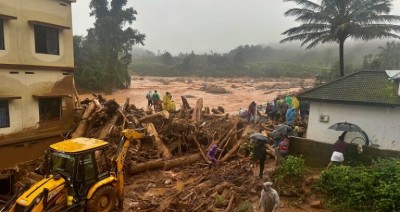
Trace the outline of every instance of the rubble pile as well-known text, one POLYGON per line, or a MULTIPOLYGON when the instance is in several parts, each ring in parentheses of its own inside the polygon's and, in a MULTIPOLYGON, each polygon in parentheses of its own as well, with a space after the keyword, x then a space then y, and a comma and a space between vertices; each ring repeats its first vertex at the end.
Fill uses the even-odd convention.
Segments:
POLYGON ((231 210, 248 200, 250 193, 247 188, 256 181, 253 177, 249 159, 240 157, 239 150, 242 144, 248 141, 250 133, 266 128, 270 130, 274 125, 251 125, 237 117, 225 113, 222 107, 210 109, 206 106, 203 110, 201 98, 193 109, 187 102, 186 98, 182 96, 183 107, 178 111, 169 113, 165 111, 158 112, 140 109, 129 103, 128 98, 122 106, 118 106, 114 100, 107 100, 98 94, 91 100, 81 101, 82 110, 77 115, 75 130, 71 134, 72 138, 80 136, 98 138, 108 141, 115 145, 119 140, 121 130, 125 128, 145 128, 151 137, 132 142, 130 147, 125 172, 135 177, 128 178, 126 188, 125 208, 129 208, 135 211, 151 211, 155 210, 166 211, 203 211, 217 209, 231 210), (207 158, 207 151, 212 144, 216 144, 222 150, 218 156, 219 165, 209 170, 209 162, 207 158), (201 115, 196 115, 197 111, 201 115))

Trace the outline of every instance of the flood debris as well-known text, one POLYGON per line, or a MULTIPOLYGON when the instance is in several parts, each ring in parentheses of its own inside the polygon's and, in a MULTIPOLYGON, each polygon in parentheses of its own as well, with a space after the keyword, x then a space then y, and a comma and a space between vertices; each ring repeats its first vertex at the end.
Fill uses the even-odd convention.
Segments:
MULTIPOLYGON (((114 149, 119 140, 121 131, 126 128, 142 128, 146 130, 149 136, 145 139, 133 141, 130 146, 125 164, 125 171, 130 177, 126 180, 124 208, 130 211, 232 211, 238 208, 252 210, 252 204, 259 201, 253 199, 260 193, 263 180, 268 179, 257 179, 253 173, 252 161, 242 149, 245 143, 249 143, 249 135, 257 131, 264 130, 265 136, 275 128, 274 122, 250 124, 245 120, 226 113, 223 107, 214 108, 210 111, 208 107, 203 107, 203 99, 199 98, 195 106, 190 106, 185 96, 181 96, 182 106, 178 111, 169 112, 165 111, 158 112, 138 108, 127 98, 122 106, 112 99, 105 99, 100 95, 94 94, 92 99, 84 99, 75 116, 75 127, 71 131, 70 138, 81 137, 98 138, 109 142, 114 149), (222 150, 217 154, 218 164, 209 169, 209 161, 206 154, 213 143, 222 150)), ((39 180, 38 176, 28 172, 22 180, 31 184, 39 180)), ((274 156, 274 150, 270 147, 268 154, 274 156)))

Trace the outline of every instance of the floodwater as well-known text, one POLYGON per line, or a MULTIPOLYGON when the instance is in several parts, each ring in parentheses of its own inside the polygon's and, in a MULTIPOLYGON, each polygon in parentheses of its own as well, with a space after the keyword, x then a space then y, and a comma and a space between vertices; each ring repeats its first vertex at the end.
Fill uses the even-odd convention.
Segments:
MULTIPOLYGON (((130 103, 140 108, 145 108, 147 105, 146 94, 150 91, 157 90, 161 97, 167 92, 171 93, 177 109, 179 109, 181 104, 181 100, 180 96, 185 96, 192 108, 195 106, 197 99, 203 98, 203 106, 213 108, 221 106, 225 109, 225 112, 233 114, 238 112, 239 108, 247 109, 249 104, 254 101, 259 105, 263 104, 273 99, 278 95, 283 95, 297 92, 303 87, 310 87, 314 84, 312 79, 274 78, 260 78, 256 79, 250 78, 208 78, 186 77, 147 77, 133 76, 130 88, 119 90, 110 95, 103 95, 107 99, 114 99, 122 105, 126 98, 130 98, 130 103), (200 89, 209 86, 218 86, 223 88, 229 92, 224 94, 216 94, 206 92, 200 89)), ((80 98, 92 98, 91 94, 81 94, 80 98)))

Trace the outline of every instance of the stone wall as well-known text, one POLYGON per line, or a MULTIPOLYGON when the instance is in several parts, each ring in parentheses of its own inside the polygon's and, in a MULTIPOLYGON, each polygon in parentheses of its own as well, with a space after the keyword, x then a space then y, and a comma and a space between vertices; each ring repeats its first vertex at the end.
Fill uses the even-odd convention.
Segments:
MULTIPOLYGON (((298 156, 302 155, 305 160, 306 165, 313 167, 324 167, 328 165, 330 161, 331 155, 333 151, 333 144, 330 144, 297 137, 292 137, 289 149, 291 155, 298 156)), ((370 165, 372 161, 380 158, 400 158, 400 151, 386 150, 379 149, 374 147, 367 146, 363 146, 363 152, 360 154, 358 154, 357 149, 357 145, 353 144, 347 144, 347 150, 345 154, 345 164, 350 165, 357 165, 361 164, 370 165)))

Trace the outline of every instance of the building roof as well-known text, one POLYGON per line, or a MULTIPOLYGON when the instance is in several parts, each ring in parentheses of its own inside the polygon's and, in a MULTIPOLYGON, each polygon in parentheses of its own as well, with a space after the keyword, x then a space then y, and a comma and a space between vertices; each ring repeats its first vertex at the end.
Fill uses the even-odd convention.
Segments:
POLYGON ((108 143, 104 141, 97 139, 89 138, 80 137, 72 139, 71 139, 60 142, 50 145, 50 149, 51 148, 57 151, 69 153, 75 153, 82 152, 87 150, 94 149, 104 146, 106 146, 108 143))
POLYGON ((388 106, 400 106, 400 99, 397 94, 398 84, 394 81, 389 79, 389 76, 383 71, 361 71, 346 76, 307 91, 301 93, 297 96, 301 100, 308 100, 332 102, 342 103, 361 104, 385 105, 388 106))

